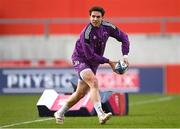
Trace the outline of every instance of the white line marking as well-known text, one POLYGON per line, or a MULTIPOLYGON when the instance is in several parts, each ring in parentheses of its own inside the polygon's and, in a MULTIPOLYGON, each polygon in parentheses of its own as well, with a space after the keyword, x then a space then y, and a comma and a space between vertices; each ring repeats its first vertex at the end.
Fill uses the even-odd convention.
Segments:
POLYGON ((159 102, 168 101, 173 99, 173 97, 171 96, 167 96, 169 97, 163 97, 155 99, 142 101, 136 102, 129 104, 129 106, 139 105, 146 104, 154 103, 159 102))
POLYGON ((38 122, 46 121, 54 119, 55 118, 49 118, 45 119, 40 119, 36 120, 28 121, 17 123, 12 124, 8 125, 5 125, 1 127, 0 128, 4 128, 11 127, 19 125, 28 124, 38 122))
MULTIPOLYGON (((146 104, 160 102, 172 100, 174 97, 170 96, 166 97, 163 97, 155 99, 143 101, 141 101, 129 104, 129 106, 138 105, 146 104)), ((12 126, 14 126, 27 124, 39 122, 46 121, 54 119, 55 118, 48 118, 46 119, 41 119, 29 121, 21 122, 8 125, 1 126, 0 128, 14 127, 12 126)))

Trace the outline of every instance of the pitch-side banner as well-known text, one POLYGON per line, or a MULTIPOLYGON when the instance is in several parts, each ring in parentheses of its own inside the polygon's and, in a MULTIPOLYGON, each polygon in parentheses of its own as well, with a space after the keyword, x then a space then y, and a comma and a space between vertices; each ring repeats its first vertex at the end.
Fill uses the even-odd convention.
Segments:
MULTIPOLYGON (((66 93, 70 93, 74 92, 75 88, 72 84, 72 79, 77 79, 77 75, 73 68, 1 68, 0 71, 0 93, 41 93, 46 89, 53 89, 57 91, 57 92, 66 93)), ((102 91, 106 91, 127 92, 137 92, 140 90, 140 86, 139 81, 140 81, 139 70, 137 69, 130 69, 127 73, 123 75, 119 75, 115 73, 113 73, 111 69, 107 68, 100 68, 97 73, 97 77, 99 82, 99 86, 102 91)))

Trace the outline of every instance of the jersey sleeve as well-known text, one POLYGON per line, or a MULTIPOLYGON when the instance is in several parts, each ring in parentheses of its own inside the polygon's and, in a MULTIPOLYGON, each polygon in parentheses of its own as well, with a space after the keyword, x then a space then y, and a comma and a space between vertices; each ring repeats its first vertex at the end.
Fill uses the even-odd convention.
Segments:
POLYGON ((103 22, 104 25, 108 26, 109 32, 110 32, 110 36, 114 38, 120 42, 122 42, 121 48, 122 50, 122 54, 124 55, 128 55, 129 51, 129 46, 130 44, 128 36, 125 32, 122 31, 118 28, 112 24, 108 22, 103 22))
MULTIPOLYGON (((118 33, 117 31, 117 39, 116 37, 117 40, 122 42, 122 46, 121 44, 122 48, 121 46, 122 52, 123 55, 128 55, 129 51, 129 46, 130 44, 129 39, 127 34, 122 31, 118 29, 117 28, 118 33)), ((116 35, 116 34, 115 33, 115 35, 116 35)))
POLYGON ((93 44, 91 38, 92 25, 89 25, 81 35, 80 42, 81 42, 84 53, 87 60, 94 63, 101 64, 108 63, 109 61, 110 60, 102 56, 98 55, 94 52, 94 47, 93 49, 92 44, 93 44))

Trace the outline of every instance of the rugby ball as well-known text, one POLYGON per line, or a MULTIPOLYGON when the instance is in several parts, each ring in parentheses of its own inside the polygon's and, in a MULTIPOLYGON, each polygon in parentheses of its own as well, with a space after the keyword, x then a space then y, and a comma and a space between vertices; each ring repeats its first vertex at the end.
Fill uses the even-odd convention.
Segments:
POLYGON ((124 74, 128 69, 128 65, 125 63, 123 63, 125 62, 120 60, 117 64, 116 62, 115 68, 115 72, 118 74, 124 74))

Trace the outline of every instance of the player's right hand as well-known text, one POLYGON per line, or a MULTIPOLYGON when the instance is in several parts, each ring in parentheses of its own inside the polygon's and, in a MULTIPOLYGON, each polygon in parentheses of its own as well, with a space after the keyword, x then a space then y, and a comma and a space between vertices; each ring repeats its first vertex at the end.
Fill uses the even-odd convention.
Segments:
POLYGON ((109 61, 109 65, 110 65, 113 71, 115 71, 115 66, 117 62, 113 61, 109 61))

